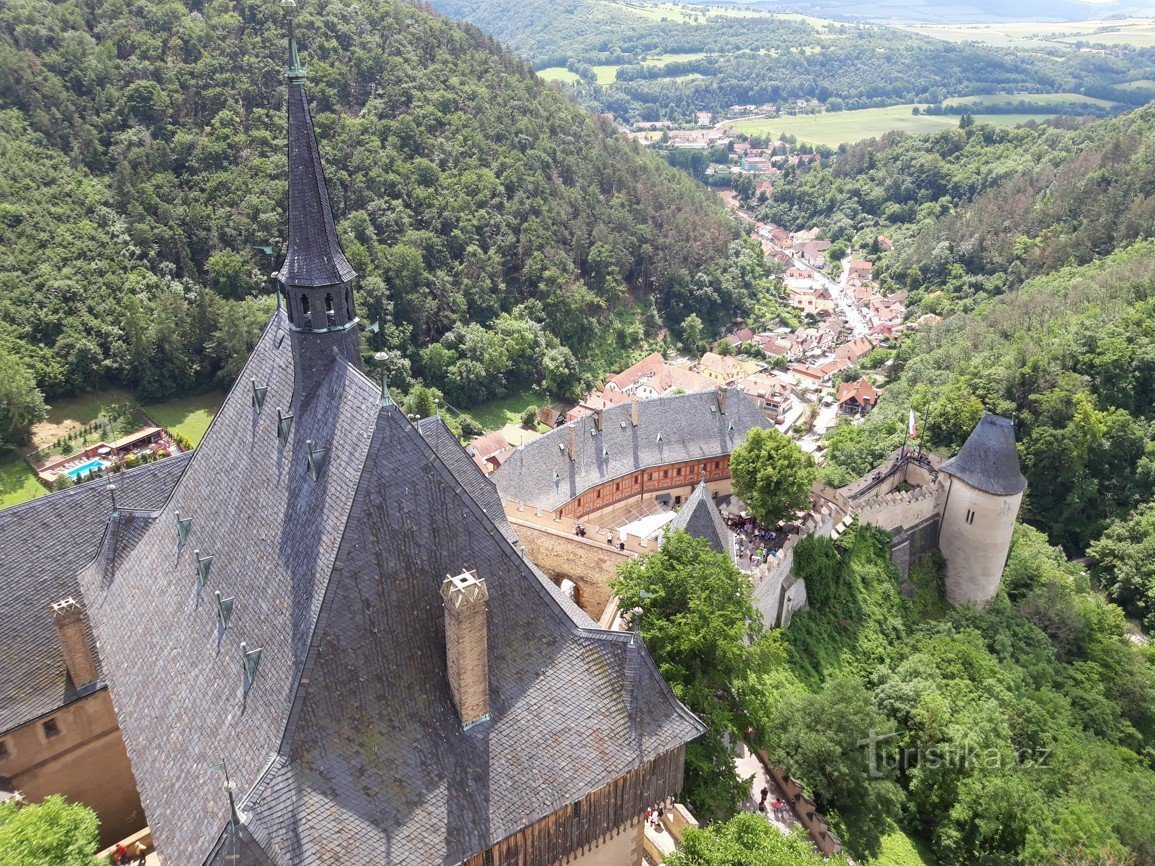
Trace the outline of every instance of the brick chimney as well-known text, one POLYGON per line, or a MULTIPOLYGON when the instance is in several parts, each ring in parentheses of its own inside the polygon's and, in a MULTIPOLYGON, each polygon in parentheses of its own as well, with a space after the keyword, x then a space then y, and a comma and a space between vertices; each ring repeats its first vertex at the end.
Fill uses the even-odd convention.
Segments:
POLYGON ((632 426, 637 427, 639 422, 638 413, 638 401, 637 397, 634 397, 631 403, 631 420, 632 426))
POLYGON ((476 571, 466 571, 455 577, 447 577, 443 582, 441 591, 445 612, 445 625, 447 672, 453 699, 463 726, 466 729, 489 718, 487 610, 488 592, 484 578, 478 578, 476 571))
POLYGON ((576 460, 577 440, 577 424, 575 420, 568 425, 568 454, 571 461, 576 460))
POLYGON ((727 402, 728 388, 725 386, 719 386, 717 389, 717 403, 719 412, 724 415, 727 410, 727 402))
POLYGON ((603 409, 598 409, 594 411, 593 415, 595 427, 597 431, 601 432, 603 428, 603 409))
POLYGON ((74 686, 79 687, 97 680, 97 671, 94 658, 90 647, 84 614, 80 604, 71 597, 52 604, 53 617, 67 670, 72 679, 74 686))

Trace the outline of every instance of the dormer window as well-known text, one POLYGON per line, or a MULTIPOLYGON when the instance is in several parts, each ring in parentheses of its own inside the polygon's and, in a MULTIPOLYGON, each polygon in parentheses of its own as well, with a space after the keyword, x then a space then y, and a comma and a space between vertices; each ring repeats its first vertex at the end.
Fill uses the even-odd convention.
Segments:
POLYGON ((55 718, 46 719, 42 724, 42 728, 45 738, 48 739, 58 736, 61 732, 58 724, 55 718))

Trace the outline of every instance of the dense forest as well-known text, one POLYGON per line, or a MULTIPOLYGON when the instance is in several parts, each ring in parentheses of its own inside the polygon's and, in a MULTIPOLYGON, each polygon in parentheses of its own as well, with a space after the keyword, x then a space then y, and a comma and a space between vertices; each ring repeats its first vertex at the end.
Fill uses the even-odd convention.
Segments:
MULTIPOLYGON (((392 349, 391 381, 403 390, 416 375, 466 404, 543 380, 566 393, 605 364, 693 314, 709 328, 729 319, 755 291, 746 252, 721 207, 693 184, 539 81, 524 62, 477 31, 400 2, 378 0, 351 7, 322 2, 305 4, 299 26, 321 147, 345 249, 360 274, 360 310, 380 331, 366 338, 365 352, 392 349)), ((270 308, 266 275, 275 263, 253 247, 282 245, 285 201, 283 26, 276 4, 123 0, 45 4, 18 0, 0 5, 0 109, 1 187, 0 364, 32 376, 47 399, 108 383, 127 385, 145 399, 161 398, 233 376, 270 308)))
POLYGON ((946 42, 892 28, 867 25, 821 24, 794 17, 742 17, 720 11, 669 18, 640 15, 627 7, 598 0, 534 0, 514 5, 498 0, 437 0, 435 5, 447 14, 475 23, 527 56, 538 69, 564 66, 582 77, 573 89, 587 105, 627 120, 692 120, 695 110, 721 111, 731 106, 804 99, 850 109, 915 102, 939 104, 949 97, 989 93, 1073 92, 1138 105, 1153 95, 1148 90, 1119 88, 1120 83, 1150 79, 1155 63, 1155 50, 1122 47, 1089 54, 1059 47, 1022 50, 946 42), (598 85, 594 65, 617 65, 616 82, 598 85))
POLYGON ((727 766, 739 737, 770 755, 805 786, 856 862, 872 862, 896 828, 927 844, 939 865, 1134 866, 1155 862, 1155 671, 1150 648, 1132 643, 1122 610, 1094 590, 1083 571, 1029 526, 1017 529, 999 596, 984 609, 951 607, 943 598, 944 560, 933 555, 915 563, 905 586, 889 557, 889 534, 856 524, 836 542, 813 536, 795 550, 795 572, 806 580, 809 603, 784 630, 764 631, 747 582, 727 556, 679 532, 655 554, 622 565, 615 586, 624 605, 645 605, 639 629, 674 692, 710 726, 710 732, 688 746, 685 796, 697 816, 719 818, 674 861, 689 866, 760 866, 822 862, 776 834, 758 834, 738 809, 749 788, 727 766))

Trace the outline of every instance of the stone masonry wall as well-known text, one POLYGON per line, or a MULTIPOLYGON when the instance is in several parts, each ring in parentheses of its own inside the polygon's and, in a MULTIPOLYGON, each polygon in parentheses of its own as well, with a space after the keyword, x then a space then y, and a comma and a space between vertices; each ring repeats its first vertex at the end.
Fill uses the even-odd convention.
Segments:
POLYGON ((616 544, 608 544, 602 536, 579 537, 571 532, 512 518, 510 522, 524 547, 528 558, 557 582, 568 578, 577 586, 576 600, 580 607, 595 620, 599 619, 612 597, 607 581, 615 575, 618 566, 632 556, 633 550, 620 551, 616 544))

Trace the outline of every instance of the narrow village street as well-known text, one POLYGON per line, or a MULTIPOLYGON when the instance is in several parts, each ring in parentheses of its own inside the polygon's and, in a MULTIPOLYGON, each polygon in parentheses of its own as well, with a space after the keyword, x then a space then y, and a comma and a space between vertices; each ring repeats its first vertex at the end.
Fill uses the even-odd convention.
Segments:
POLYGON ((814 280, 829 291, 842 314, 851 332, 850 340, 865 336, 870 333, 870 326, 855 302, 854 297, 847 284, 849 277, 849 264, 853 258, 849 254, 842 261, 842 268, 840 278, 836 281, 823 271, 814 267, 799 254, 794 254, 793 260, 796 267, 812 271, 814 280))

